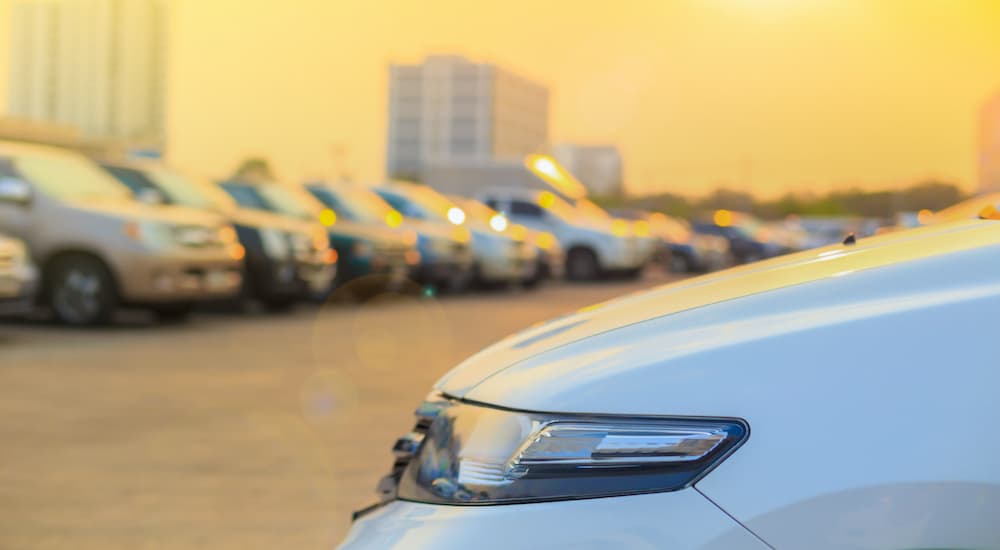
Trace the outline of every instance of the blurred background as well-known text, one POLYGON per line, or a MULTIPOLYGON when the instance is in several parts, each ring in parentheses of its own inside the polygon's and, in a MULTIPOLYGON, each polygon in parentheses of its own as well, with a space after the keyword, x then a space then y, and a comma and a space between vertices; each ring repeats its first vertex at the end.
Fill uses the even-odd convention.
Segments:
POLYGON ((728 0, 629 1, 593 6, 568 1, 500 3, 310 0, 0 0, 0 475, 0 548, 181 548, 330 547, 346 532, 351 512, 373 502, 375 484, 391 463, 391 443, 410 425, 409 415, 438 377, 466 357, 509 333, 603 300, 701 274, 854 239, 976 216, 1000 217, 1000 4, 994 1, 728 0))

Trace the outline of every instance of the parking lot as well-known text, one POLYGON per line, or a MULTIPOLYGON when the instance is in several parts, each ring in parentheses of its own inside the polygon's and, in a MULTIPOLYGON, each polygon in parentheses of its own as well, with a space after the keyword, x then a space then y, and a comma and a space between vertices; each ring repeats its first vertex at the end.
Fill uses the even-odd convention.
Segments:
POLYGON ((0 325, 0 548, 332 548, 349 526, 350 511, 374 501, 373 485, 390 466, 392 441, 410 428, 411 412, 435 380, 458 361, 510 332, 589 304, 669 280, 661 274, 649 274, 640 282, 547 286, 535 292, 500 292, 355 307, 304 308, 287 315, 238 317, 206 312, 184 326, 156 326, 139 317, 108 329, 74 330, 44 323, 0 325))

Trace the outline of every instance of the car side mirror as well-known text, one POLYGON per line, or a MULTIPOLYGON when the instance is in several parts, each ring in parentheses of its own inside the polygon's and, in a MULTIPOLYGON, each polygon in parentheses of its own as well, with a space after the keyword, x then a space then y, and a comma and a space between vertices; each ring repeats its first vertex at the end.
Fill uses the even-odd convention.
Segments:
POLYGON ((12 177, 4 177, 0 179, 0 203, 11 203, 21 205, 26 205, 31 202, 32 194, 32 189, 30 185, 23 180, 12 177))
POLYGON ((135 198, 140 202, 144 204, 157 206, 166 204, 168 202, 164 194, 157 190, 148 188, 144 188, 135 194, 135 198))

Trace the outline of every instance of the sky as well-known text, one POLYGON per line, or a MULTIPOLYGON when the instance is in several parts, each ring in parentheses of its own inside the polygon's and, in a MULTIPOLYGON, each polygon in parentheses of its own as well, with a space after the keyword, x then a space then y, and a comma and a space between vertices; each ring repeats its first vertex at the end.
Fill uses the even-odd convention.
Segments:
MULTIPOLYGON (((552 92, 550 129, 554 142, 615 143, 624 152, 626 189, 633 194, 668 192, 697 195, 721 186, 750 190, 765 196, 853 187, 874 188, 899 187, 929 178, 949 180, 971 189, 975 182, 977 117, 980 106, 1000 87, 1000 1, 983 0, 620 0, 613 2, 512 0, 471 2, 460 0, 169 0, 168 158, 178 166, 207 176, 223 176, 246 156, 267 156, 283 179, 301 179, 346 171, 358 179, 371 181, 384 178, 387 67, 390 62, 414 62, 431 53, 461 53, 476 61, 494 62, 548 85, 552 92)), ((5 105, 8 40, 0 40, 0 105, 5 105)), ((0 28, 8 29, 10 0, 0 0, 0 28)))

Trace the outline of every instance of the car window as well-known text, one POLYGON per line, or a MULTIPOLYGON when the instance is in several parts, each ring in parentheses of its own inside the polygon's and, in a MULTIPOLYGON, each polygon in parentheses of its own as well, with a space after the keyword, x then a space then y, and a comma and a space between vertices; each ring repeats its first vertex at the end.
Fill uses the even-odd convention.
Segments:
POLYGON ((323 186, 309 186, 308 190, 321 202, 326 206, 334 210, 339 215, 355 221, 382 222, 389 216, 394 215, 394 208, 374 192, 367 188, 359 187, 340 187, 333 189, 323 186))
POLYGON ((86 158, 81 156, 68 154, 64 155, 34 155, 14 156, 9 158, 19 176, 38 187, 43 192, 64 200, 113 199, 131 199, 133 195, 128 188, 119 183, 114 177, 86 158))
POLYGON ((221 211, 230 211, 236 205, 231 197, 217 188, 206 183, 197 181, 170 169, 158 168, 146 173, 150 182, 156 185, 159 191, 167 197, 170 202, 194 208, 221 211))
MULTIPOLYGON (((140 171, 129 168, 114 166, 105 166, 105 169, 114 176, 119 181, 130 189, 134 193, 138 195, 144 192, 151 191, 161 192, 161 190, 140 171)), ((172 202, 170 196, 165 196, 166 202, 172 202)))
POLYGON ((406 217, 420 219, 425 219, 429 217, 427 214, 419 205, 415 204, 408 199, 402 196, 387 190, 379 189, 375 192, 393 208, 401 213, 406 217))
POLYGON ((515 200, 510 202, 510 214, 513 216, 522 216, 540 218, 544 216, 544 211, 540 206, 526 201, 515 200))
POLYGON ((272 211, 271 207, 267 203, 267 202, 255 188, 250 185, 228 183, 224 183, 219 186, 236 201, 240 206, 251 209, 266 211, 272 211))

